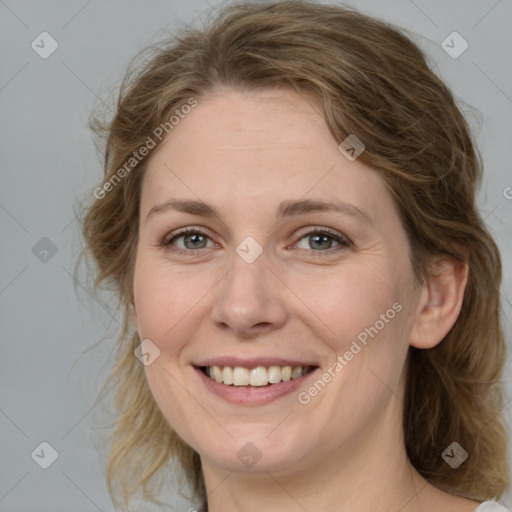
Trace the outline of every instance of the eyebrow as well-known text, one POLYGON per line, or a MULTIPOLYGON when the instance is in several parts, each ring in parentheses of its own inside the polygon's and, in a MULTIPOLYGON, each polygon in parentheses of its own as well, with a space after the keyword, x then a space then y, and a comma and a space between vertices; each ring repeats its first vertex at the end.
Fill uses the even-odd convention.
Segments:
MULTIPOLYGON (((354 217, 362 221, 371 226, 374 226, 374 222, 371 216, 364 210, 352 204, 339 200, 329 201, 306 199, 299 200, 287 200, 280 203, 276 213, 276 220, 278 221, 286 217, 304 214, 314 212, 335 212, 354 217)), ((222 218, 219 211, 214 207, 201 201, 191 200, 183 200, 171 199, 155 206, 151 208, 146 217, 145 223, 154 215, 172 210, 207 218, 214 217, 222 218)))

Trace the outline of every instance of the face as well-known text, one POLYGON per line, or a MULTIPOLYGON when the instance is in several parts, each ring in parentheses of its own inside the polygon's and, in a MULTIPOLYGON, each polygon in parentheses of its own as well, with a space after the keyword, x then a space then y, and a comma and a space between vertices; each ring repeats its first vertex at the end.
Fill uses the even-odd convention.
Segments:
POLYGON ((147 339, 161 352, 145 369, 151 391, 166 419, 184 441, 200 453, 203 464, 232 471, 292 471, 310 468, 335 453, 342 455, 376 433, 386 423, 399 427, 401 419, 395 392, 402 383, 415 302, 414 283, 407 238, 395 205, 379 174, 359 160, 351 161, 339 150, 320 113, 320 105, 291 91, 272 89, 252 93, 224 90, 200 100, 151 157, 142 186, 138 245, 134 278, 134 321, 141 340, 147 339))

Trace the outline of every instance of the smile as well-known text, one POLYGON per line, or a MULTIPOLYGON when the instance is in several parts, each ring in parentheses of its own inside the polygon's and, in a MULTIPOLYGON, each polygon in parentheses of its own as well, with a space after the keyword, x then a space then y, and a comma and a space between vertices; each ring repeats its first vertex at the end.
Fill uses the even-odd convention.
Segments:
POLYGON ((207 390, 213 394, 232 404, 247 406, 262 406, 280 398, 297 392, 298 388, 304 386, 306 381, 312 379, 320 368, 312 361, 293 361, 280 358, 251 358, 247 359, 232 357, 219 357, 201 361, 193 365, 196 374, 207 390))
POLYGON ((222 366, 202 366, 201 369, 206 376, 218 383, 231 386, 242 386, 263 387, 277 384, 300 378, 314 370, 315 367, 309 366, 278 366, 274 365, 269 367, 259 366, 252 368, 248 368, 240 366, 222 366))

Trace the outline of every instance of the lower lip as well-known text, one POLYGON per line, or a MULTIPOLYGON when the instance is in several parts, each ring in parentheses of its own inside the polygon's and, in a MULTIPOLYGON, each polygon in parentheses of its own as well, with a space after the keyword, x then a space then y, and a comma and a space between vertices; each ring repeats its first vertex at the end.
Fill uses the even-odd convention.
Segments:
POLYGON ((233 404, 249 406, 258 406, 266 404, 293 392, 302 385, 305 381, 315 374, 318 368, 307 374, 301 377, 287 381, 260 387, 250 386, 236 386, 219 383, 208 377, 198 368, 194 368, 199 377, 208 389, 214 394, 233 404))

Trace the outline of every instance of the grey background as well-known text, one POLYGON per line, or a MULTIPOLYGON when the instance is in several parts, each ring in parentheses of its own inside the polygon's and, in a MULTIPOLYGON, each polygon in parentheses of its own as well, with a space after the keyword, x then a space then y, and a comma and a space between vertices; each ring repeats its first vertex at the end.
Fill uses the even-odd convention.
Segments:
MULTIPOLYGON (((131 0, 22 1, 0 0, 1 65, 0 70, 1 177, 0 200, 0 318, 1 340, 0 375, 0 511, 112 511, 104 480, 104 456, 99 438, 104 432, 111 395, 96 397, 111 362, 109 354, 119 319, 108 298, 91 298, 87 292, 86 275, 76 283, 72 274, 80 246, 74 202, 91 191, 103 172, 87 127, 87 117, 100 99, 108 103, 132 56, 142 48, 163 38, 175 25, 196 23, 203 12, 221 4, 212 0, 137 1, 131 0), (48 59, 42 59, 30 45, 42 31, 48 31, 60 46, 48 59), (39 467, 30 454, 45 440, 58 451, 58 459, 46 470, 39 467)), ((512 344, 510 314, 512 251, 512 175, 510 168, 512 101, 511 55, 512 51, 512 2, 508 0, 365 0, 345 2, 417 33, 416 41, 427 51, 435 68, 459 98, 473 125, 486 163, 486 176, 478 202, 500 246, 504 262, 503 308, 508 345, 512 344), (440 44, 453 31, 459 32, 470 46, 457 60, 450 57, 440 44)), ((170 505, 160 510, 187 510, 189 505, 170 489, 170 505)), ((512 396, 509 356, 506 373, 507 402, 512 396)), ((512 425, 512 402, 505 406, 509 429, 512 425)), ((504 504, 512 509, 512 492, 503 497, 504 504)), ((151 510, 145 504, 137 510, 151 510)))

